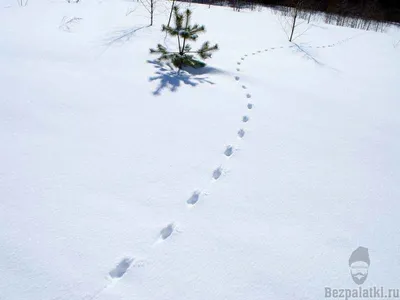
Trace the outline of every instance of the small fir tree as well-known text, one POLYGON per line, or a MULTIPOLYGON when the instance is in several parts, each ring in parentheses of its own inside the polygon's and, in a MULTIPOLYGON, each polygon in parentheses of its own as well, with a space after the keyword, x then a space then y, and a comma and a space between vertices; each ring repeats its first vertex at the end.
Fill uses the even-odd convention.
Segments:
POLYGON ((198 37, 198 34, 205 32, 205 27, 196 24, 194 25, 190 25, 191 16, 192 12, 188 9, 183 13, 179 13, 179 8, 175 6, 174 9, 174 16, 175 28, 168 25, 162 25, 162 31, 174 37, 177 37, 178 48, 177 52, 167 50, 167 48, 160 44, 157 45, 157 49, 150 49, 150 53, 155 54, 161 54, 158 60, 171 62, 176 67, 180 70, 181 69, 186 66, 196 68, 205 67, 205 62, 195 58, 194 53, 204 60, 210 58, 214 51, 218 50, 218 45, 216 44, 211 47, 208 41, 203 44, 197 51, 192 51, 191 46, 186 42, 191 41, 196 41, 198 37))

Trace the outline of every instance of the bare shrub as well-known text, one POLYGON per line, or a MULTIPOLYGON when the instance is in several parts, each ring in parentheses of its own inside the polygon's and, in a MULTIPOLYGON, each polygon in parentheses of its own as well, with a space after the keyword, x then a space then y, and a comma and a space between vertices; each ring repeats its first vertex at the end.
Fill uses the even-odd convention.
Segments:
POLYGON ((61 21, 59 28, 60 29, 67 32, 71 32, 71 29, 82 20, 82 18, 76 17, 68 17, 64 16, 61 21))

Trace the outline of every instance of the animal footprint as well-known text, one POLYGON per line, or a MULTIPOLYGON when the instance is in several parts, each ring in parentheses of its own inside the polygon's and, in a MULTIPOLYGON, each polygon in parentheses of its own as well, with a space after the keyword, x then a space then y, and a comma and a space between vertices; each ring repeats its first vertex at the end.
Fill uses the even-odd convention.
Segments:
POLYGON ((251 98, 251 94, 246 94, 247 99, 248 98, 251 98))
POLYGON ((242 57, 241 60, 244 60, 246 58, 242 57))
POLYGON ((121 260, 116 267, 109 272, 109 276, 113 279, 118 279, 122 277, 127 271, 130 267, 134 259, 128 257, 121 260))
POLYGON ((218 179, 219 179, 222 174, 222 170, 220 166, 218 169, 217 167, 217 169, 213 171, 213 176, 212 174, 213 179, 217 180, 218 179))
POLYGON ((237 81, 241 78, 239 76, 235 76, 235 80, 237 81))
POLYGON ((238 71, 240 71, 240 68, 235 69, 238 71))
POLYGON ((261 53, 261 51, 256 51, 259 53, 261 53))
POLYGON ((242 121, 244 122, 248 122, 249 121, 249 117, 247 116, 243 116, 242 121))
POLYGON ((242 129, 241 128, 238 132, 238 136, 241 138, 243 138, 245 134, 245 131, 242 129))
POLYGON ((244 85, 242 85, 243 90, 244 89, 246 89, 248 88, 244 85))
POLYGON ((164 240, 171 236, 171 235, 175 229, 175 225, 172 223, 171 223, 160 231, 160 237, 163 241, 164 240))
POLYGON ((255 55, 257 53, 252 53, 252 55, 255 55))
POLYGON ((247 106, 248 109, 252 109, 253 108, 253 104, 252 103, 248 103, 247 106))
POLYGON ((243 56, 247 57, 249 55, 246 54, 243 56))
POLYGON ((197 192, 194 192, 192 196, 187 200, 187 204, 191 205, 195 205, 198 201, 199 200, 200 192, 196 191, 197 192))
POLYGON ((239 62, 236 63, 239 65, 241 65, 241 63, 239 62))
POLYGON ((225 151, 224 150, 224 155, 228 157, 230 157, 233 153, 233 148, 230 144, 229 147, 228 145, 225 151))

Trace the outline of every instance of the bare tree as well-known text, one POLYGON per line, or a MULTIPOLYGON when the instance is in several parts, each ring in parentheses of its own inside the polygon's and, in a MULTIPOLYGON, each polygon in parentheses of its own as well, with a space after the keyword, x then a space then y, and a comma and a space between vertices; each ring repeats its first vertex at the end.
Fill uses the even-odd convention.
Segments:
POLYGON ((172 0, 172 3, 170 13, 168 23, 167 25, 169 28, 171 20, 175 4, 175 0, 172 0))
POLYGON ((310 23, 313 12, 310 10, 308 15, 308 19, 307 23, 309 24, 310 23))
POLYGON ((290 0, 284 3, 288 6, 282 6, 277 9, 276 10, 279 16, 278 19, 280 23, 282 28, 286 35, 289 41, 292 42, 299 37, 306 33, 312 26, 308 26, 303 30, 299 33, 295 33, 298 27, 304 24, 310 16, 308 14, 312 4, 312 0, 290 0))
MULTIPOLYGON (((296 28, 302 24, 298 24, 298 19, 301 9, 303 9, 304 1, 305 0, 293 0, 292 2, 293 4, 291 20, 291 30, 289 40, 289 42, 291 42, 296 38, 293 38, 294 33, 296 28)), ((298 37, 297 35, 296 39, 298 37)))
POLYGON ((151 26, 153 25, 154 17, 155 8, 156 0, 139 0, 140 2, 147 11, 149 12, 150 16, 150 22, 149 26, 151 26))

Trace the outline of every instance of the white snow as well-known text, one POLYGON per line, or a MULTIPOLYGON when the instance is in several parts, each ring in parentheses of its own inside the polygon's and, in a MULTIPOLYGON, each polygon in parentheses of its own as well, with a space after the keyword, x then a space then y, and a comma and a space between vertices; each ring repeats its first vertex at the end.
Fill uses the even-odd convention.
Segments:
MULTIPOLYGON (((83 0, 78 4, 49 0, 31 1, 22 9, 14 1, 4 0, 0 11, 0 300, 88 300, 141 299, 145 300, 264 299, 323 299, 325 286, 355 288, 348 269, 348 257, 359 246, 368 247, 371 259, 370 275, 364 285, 397 288, 400 269, 400 186, 400 119, 398 115, 400 107, 400 48, 392 46, 400 39, 400 30, 391 29, 388 33, 368 32, 316 23, 293 44, 289 43, 276 16, 268 10, 234 12, 231 8, 192 4, 194 22, 206 25, 207 31, 193 47, 199 47, 205 39, 220 46, 205 69, 179 75, 156 62, 148 50, 165 41, 160 25, 167 21, 170 3, 158 2, 154 27, 148 27, 148 13, 139 2, 83 0)), ((169 48, 176 47, 174 38, 165 42, 169 48)))

